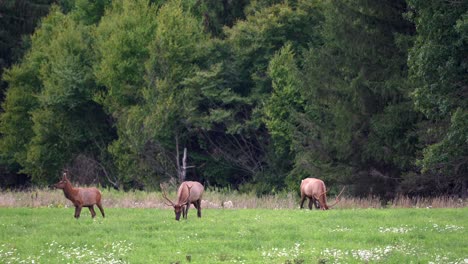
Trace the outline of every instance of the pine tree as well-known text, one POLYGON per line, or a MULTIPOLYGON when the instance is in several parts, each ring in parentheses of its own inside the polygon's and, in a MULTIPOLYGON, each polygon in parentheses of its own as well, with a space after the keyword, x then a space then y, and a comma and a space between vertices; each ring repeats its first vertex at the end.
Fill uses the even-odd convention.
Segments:
POLYGON ((313 49, 305 56, 303 81, 305 79, 303 95, 307 100, 306 114, 299 125, 296 147, 302 154, 297 155, 295 173, 300 174, 319 175, 331 182, 339 180, 354 184, 355 191, 360 194, 372 193, 382 195, 393 192, 403 171, 408 170, 416 150, 413 142, 412 125, 418 117, 412 112, 406 81, 406 50, 399 43, 412 33, 413 27, 402 18, 406 8, 404 1, 384 1, 379 2, 362 0, 363 1, 330 1, 325 8, 325 22, 322 29, 323 45, 317 49, 313 49))
POLYGON ((403 184, 408 192, 428 194, 453 193, 460 193, 466 196, 468 181, 466 177, 468 170, 468 128, 467 124, 468 116, 468 77, 467 73, 468 67, 468 1, 426 1, 412 0, 408 2, 412 10, 407 14, 416 25, 417 33, 414 46, 410 49, 409 56, 410 77, 414 89, 412 96, 416 107, 428 119, 420 124, 421 137, 424 149, 418 163, 422 170, 422 174, 408 175, 403 184), (412 183, 416 181, 425 182, 416 189, 412 183))

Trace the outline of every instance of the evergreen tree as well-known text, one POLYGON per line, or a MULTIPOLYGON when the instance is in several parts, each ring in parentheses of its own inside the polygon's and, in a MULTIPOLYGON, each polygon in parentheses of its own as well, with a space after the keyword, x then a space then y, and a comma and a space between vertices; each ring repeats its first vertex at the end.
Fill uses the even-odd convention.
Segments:
POLYGON ((287 4, 275 4, 248 15, 245 21, 240 21, 231 28, 225 28, 226 39, 216 49, 222 54, 220 64, 215 66, 212 71, 208 73, 211 78, 220 78, 218 88, 209 88, 209 83, 202 86, 207 101, 212 104, 203 109, 208 113, 203 120, 212 129, 204 130, 203 137, 207 143, 206 148, 208 153, 223 164, 229 164, 232 174, 233 182, 253 182, 256 186, 258 193, 268 193, 274 188, 280 189, 284 187, 284 177, 288 170, 285 159, 275 151, 263 119, 263 105, 269 99, 272 89, 271 80, 268 75, 268 66, 270 61, 275 55, 286 43, 290 43, 291 51, 299 51, 320 41, 317 32, 318 24, 321 18, 316 2, 310 1, 299 1, 294 7, 287 4), (224 99, 213 100, 207 91, 221 93, 224 99))
POLYGON ((412 26, 401 17, 407 5, 402 1, 392 1, 376 2, 363 0, 361 1, 330 1, 326 6, 324 13, 326 19, 322 30, 323 44, 320 48, 312 49, 305 56, 303 75, 304 84, 303 95, 307 100, 306 112, 298 126, 296 148, 299 152, 293 174, 319 176, 330 182, 341 181, 353 184, 355 193, 362 194, 392 195, 403 172, 410 169, 415 149, 415 137, 411 131, 418 116, 412 112, 406 80, 406 50, 397 44, 412 32, 412 26))
MULTIPOLYGON (((273 58, 269 63, 268 73, 272 81, 273 92, 264 105, 265 119, 265 123, 274 145, 275 152, 278 157, 276 163, 282 164, 290 171, 295 154, 293 141, 297 123, 296 118, 304 112, 305 102, 300 92, 302 87, 300 76, 300 69, 298 68, 294 52, 292 50, 291 45, 287 44, 273 58)), ((287 183, 291 189, 297 189, 297 181, 288 181, 287 183)))
POLYGON ((52 42, 47 46, 42 48, 47 56, 47 62, 42 64, 40 70, 40 77, 44 88, 37 95, 41 106, 32 113, 33 128, 34 134, 28 147, 28 153, 25 166, 25 171, 29 172, 36 181, 47 180, 68 163, 71 163, 77 154, 85 154, 97 159, 101 148, 106 146, 110 136, 106 121, 106 117, 101 108, 93 100, 93 96, 98 91, 95 83, 92 68, 94 60, 92 32, 89 27, 75 21, 69 16, 64 16, 60 22, 62 26, 54 28, 52 42))
POLYGON ((5 72, 4 79, 9 85, 5 100, 2 105, 4 112, 0 117, 0 132, 1 136, 0 140, 2 163, 15 167, 13 168, 16 173, 26 162, 28 145, 34 134, 32 130, 33 123, 31 119, 31 112, 39 107, 39 101, 35 95, 41 91, 43 86, 40 76, 40 66, 47 62, 47 55, 43 48, 50 45, 53 33, 51 29, 60 24, 63 15, 55 9, 48 17, 42 20, 42 27, 36 32, 32 38, 32 46, 38 47, 28 51, 20 64, 14 66, 5 72))
POLYGON ((112 116, 117 130, 118 138, 108 146, 108 150, 112 156, 117 170, 118 177, 124 188, 131 187, 140 187, 148 170, 143 168, 145 156, 141 155, 143 151, 143 136, 139 127, 135 125, 134 114, 139 111, 139 105, 143 104, 143 91, 146 85, 145 76, 146 72, 145 65, 150 55, 149 45, 155 37, 157 10, 157 5, 144 0, 139 1, 127 0, 113 2, 112 7, 108 10, 96 29, 96 45, 98 61, 95 66, 94 71, 97 81, 103 88, 99 96, 95 97, 96 101, 103 105, 108 113, 112 116))
MULTIPOLYGON (((24 50, 28 47, 28 40, 27 36, 32 33, 41 17, 47 14, 50 4, 54 1, 48 0, 38 0, 34 1, 24 0, 8 0, 0 2, 0 77, 1 77, 5 69, 9 67, 15 62, 19 60, 23 55, 24 50)), ((7 83, 0 79, 0 102, 2 102, 5 91, 7 87, 7 83)))
POLYGON ((41 27, 32 38, 31 49, 22 64, 9 71, 6 79, 12 85, 8 92, 1 127, 3 136, 1 142, 6 147, 2 149, 2 154, 10 160, 19 163, 22 167, 22 171, 28 173, 36 183, 44 183, 54 181, 54 176, 65 166, 72 163, 76 156, 82 154, 98 160, 100 152, 107 144, 111 135, 106 122, 106 118, 100 106, 93 101, 93 97, 97 90, 92 71, 94 54, 92 49, 93 41, 90 26, 86 26, 72 19, 73 15, 65 15, 55 6, 47 18, 43 20, 41 27), (21 143, 21 149, 11 145, 16 141, 21 143), (24 98, 19 101, 18 95, 24 98))
POLYGON ((468 101, 467 94, 468 74, 468 3, 464 1, 427 1, 409 0, 411 10, 408 15, 416 25, 417 33, 414 46, 410 50, 409 56, 410 78, 415 89, 412 94, 416 108, 424 114, 427 120, 421 124, 421 137, 424 145, 424 149, 418 163, 422 169, 422 174, 412 174, 405 178, 403 185, 407 192, 418 194, 462 193, 466 195, 468 183, 467 177, 468 169, 468 128, 467 124, 468 116, 468 101))
MULTIPOLYGON (((140 96, 138 104, 130 102, 126 107, 117 109, 126 111, 126 115, 118 120, 118 127, 119 139, 110 146, 110 150, 114 156, 123 179, 130 185, 144 184, 148 186, 156 186, 163 178, 176 177, 176 140, 182 146, 187 146, 191 137, 187 134, 188 120, 191 114, 189 107, 191 103, 190 93, 183 84, 184 79, 194 74, 205 52, 203 47, 208 39, 203 29, 201 22, 185 9, 180 0, 167 1, 158 11, 157 16, 153 18, 155 24, 154 35, 145 35, 151 38, 147 46, 143 47, 141 57, 128 57, 128 62, 135 66, 127 70, 139 70, 129 76, 120 78, 135 77, 124 82, 116 81, 118 91, 129 88, 129 96, 140 96), (132 63, 138 63, 138 59, 145 59, 145 53, 149 59, 141 65, 132 63), (141 69, 145 74, 138 75, 141 69), (140 68, 144 65, 145 69, 140 68)), ((148 24, 143 23, 141 29, 148 33, 148 24)), ((144 38, 139 44, 143 44, 149 39, 144 38)), ((132 53, 137 50, 129 46, 132 53)), ((116 66, 120 67, 123 63, 117 62, 116 66)), ((116 76, 122 76, 115 72, 111 73, 116 76)))
POLYGON ((73 8, 72 8, 74 19, 83 23, 87 25, 96 24, 100 21, 101 17, 104 17, 105 9, 111 5, 112 1, 110 0, 71 0, 74 1, 73 8))
POLYGON ((318 176, 332 186, 348 184, 352 193, 359 195, 375 194, 388 199, 398 192, 418 195, 466 192, 468 116, 466 95, 467 79, 468 5, 462 1, 387 0, 378 2, 367 0, 331 0, 327 1, 293 0, 192 1, 174 0, 88 0, 30 1, 22 0, 0 2, 0 66, 3 73, 1 88, 6 94, 0 115, 0 165, 13 172, 26 173, 37 183, 51 182, 62 167, 92 171, 102 183, 123 184, 124 188, 151 188, 180 173, 180 154, 186 146, 189 155, 188 162, 197 168, 187 171, 189 179, 205 180, 209 185, 237 187, 260 194, 272 193, 285 188, 296 190, 301 178, 318 176), (47 13, 52 2, 58 3, 35 29, 38 18, 47 13), (22 36, 35 31, 29 39, 22 36))
POLYGON ((222 0, 201 0, 197 1, 193 8, 193 12, 197 17, 202 18, 203 24, 206 32, 210 32, 213 36, 218 37, 223 37, 223 27, 225 26, 230 28, 239 20, 245 19, 244 9, 248 4, 250 0, 240 0, 236 1, 222 0))
POLYGON ((149 56, 149 51, 148 47, 155 35, 156 23, 156 5, 148 5, 148 1, 138 1, 122 0, 120 1, 115 1, 102 20, 99 24, 96 30, 96 40, 97 58, 98 62, 95 67, 95 75, 98 82, 104 89, 100 96, 96 98, 114 118, 125 120, 125 112, 128 108, 142 102, 142 91, 145 85, 145 63, 149 56))

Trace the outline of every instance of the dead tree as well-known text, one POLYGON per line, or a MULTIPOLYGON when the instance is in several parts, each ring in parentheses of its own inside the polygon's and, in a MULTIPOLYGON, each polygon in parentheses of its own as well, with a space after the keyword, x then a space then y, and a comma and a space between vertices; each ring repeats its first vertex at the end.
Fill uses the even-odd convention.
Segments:
POLYGON ((175 141, 176 139, 176 163, 177 169, 178 181, 181 183, 185 181, 186 177, 186 170, 189 168, 193 168, 196 166, 187 166, 187 148, 184 147, 183 155, 182 160, 180 160, 179 145, 178 137, 176 136, 175 141), (179 163, 182 162, 182 164, 179 163))

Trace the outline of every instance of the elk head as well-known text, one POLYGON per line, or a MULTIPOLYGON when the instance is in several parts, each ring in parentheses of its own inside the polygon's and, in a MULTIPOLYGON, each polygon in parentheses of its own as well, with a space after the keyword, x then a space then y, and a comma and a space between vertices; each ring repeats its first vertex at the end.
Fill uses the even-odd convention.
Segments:
POLYGON ((335 201, 333 204, 329 205, 327 205, 326 198, 326 194, 328 191, 323 192, 319 197, 318 200, 320 206, 322 210, 327 210, 331 208, 337 204, 337 203, 341 201, 340 197, 343 192, 345 189, 345 187, 342 188, 342 189, 335 199, 335 201))
POLYGON ((186 185, 188 190, 188 192, 183 191, 179 193, 178 194, 178 199, 177 203, 175 203, 167 197, 167 194, 165 189, 161 183, 160 185, 162 192, 163 198, 165 198, 169 203, 164 202, 167 206, 171 206, 174 208, 175 216, 175 220, 179 221, 182 212, 183 214, 186 206, 190 206, 190 191, 192 187, 193 186, 186 185))
POLYGON ((67 177, 68 170, 64 170, 63 173, 62 179, 60 181, 53 185, 54 187, 60 189, 64 189, 69 183, 70 185, 70 182, 68 178, 67 177))

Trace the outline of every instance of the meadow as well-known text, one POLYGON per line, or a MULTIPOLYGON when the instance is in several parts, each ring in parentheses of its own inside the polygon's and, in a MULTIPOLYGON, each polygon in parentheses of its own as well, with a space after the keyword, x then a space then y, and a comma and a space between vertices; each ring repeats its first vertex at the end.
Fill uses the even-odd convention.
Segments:
POLYGON ((363 207, 363 203, 350 207, 351 199, 328 211, 298 209, 298 200, 293 194, 260 199, 251 197, 232 196, 228 194, 208 193, 200 220, 196 215, 196 211, 191 207, 187 220, 175 221, 173 211, 163 205, 159 193, 147 194, 135 192, 124 195, 116 192, 107 193, 106 219, 99 214, 92 220, 89 211, 84 209, 79 220, 73 218, 73 209, 60 191, 35 191, 19 193, 2 192, 0 196, 0 263, 468 263, 468 210, 463 201, 454 201, 452 208, 435 208, 431 205, 425 206, 414 206, 363 207), (234 204, 233 208, 222 207, 216 199, 223 201, 229 199, 234 204), (274 208, 274 202, 284 202, 286 206, 274 208), (8 205, 14 199, 17 206, 8 205), (288 200, 293 208, 288 208, 288 200), (241 207, 240 201, 246 202, 241 207))

